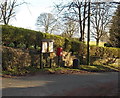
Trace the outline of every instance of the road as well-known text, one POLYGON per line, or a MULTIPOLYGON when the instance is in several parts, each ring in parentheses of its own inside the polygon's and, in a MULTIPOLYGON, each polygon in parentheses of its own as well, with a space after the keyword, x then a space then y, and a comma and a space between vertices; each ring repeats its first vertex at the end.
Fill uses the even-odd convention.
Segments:
POLYGON ((57 75, 53 74, 45 75, 39 75, 39 74, 31 76, 25 76, 14 78, 2 78, 2 95, 5 96, 116 96, 118 93, 118 73, 116 72, 105 72, 103 73, 98 73, 80 74, 74 74, 70 75, 66 74, 57 75))

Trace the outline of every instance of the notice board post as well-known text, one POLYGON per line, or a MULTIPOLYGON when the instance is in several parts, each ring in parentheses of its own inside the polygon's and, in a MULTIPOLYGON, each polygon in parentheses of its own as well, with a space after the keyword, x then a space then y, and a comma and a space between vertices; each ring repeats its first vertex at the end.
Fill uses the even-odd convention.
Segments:
MULTIPOLYGON (((47 58, 49 58, 49 54, 53 52, 53 44, 54 40, 50 39, 42 39, 41 42, 40 57, 40 68, 43 69, 44 67, 42 62, 43 58, 43 54, 44 55, 48 56, 44 58, 46 58, 46 63, 47 61, 48 63, 47 58)), ((51 61, 50 59, 50 63, 52 63, 51 61)), ((51 64, 50 65, 51 68, 51 64)), ((47 66, 47 63, 46 64, 47 66)))

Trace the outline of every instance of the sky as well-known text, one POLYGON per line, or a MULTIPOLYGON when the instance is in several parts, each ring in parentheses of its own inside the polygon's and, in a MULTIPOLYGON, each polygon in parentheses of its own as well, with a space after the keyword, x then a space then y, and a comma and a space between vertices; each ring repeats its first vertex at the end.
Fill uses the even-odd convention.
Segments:
MULTIPOLYGON (((73 0, 17 0, 18 3, 25 2, 27 2, 27 4, 24 4, 20 6, 15 9, 16 11, 16 15, 15 17, 11 19, 10 24, 11 25, 18 27, 20 27, 28 29, 37 30, 37 28, 35 24, 36 24, 37 17, 42 13, 45 12, 52 13, 54 8, 54 5, 57 4, 58 4, 63 1, 66 2, 71 1, 73 0)), ((120 0, 113 0, 117 2, 120 1, 120 0)), ((105 1, 112 1, 110 0, 102 0, 105 1)))
POLYGON ((20 6, 16 9, 16 16, 15 18, 11 20, 10 24, 14 26, 26 28, 36 30, 36 26, 35 25, 37 18, 40 14, 40 13, 47 12, 52 13, 53 9, 55 4, 53 3, 57 3, 61 1, 59 0, 18 0, 18 2, 24 2, 24 1, 28 3, 26 4, 24 4, 20 6))
MULTIPOLYGON (((17 0, 18 3, 25 2, 27 2, 27 4, 24 4, 16 8, 16 16, 10 21, 10 25, 13 25, 14 26, 26 28, 36 30, 37 28, 35 25, 37 18, 40 14, 40 13, 47 12, 52 13, 54 7, 52 7, 56 4, 59 4, 59 2, 63 1, 65 2, 70 1, 72 0, 17 0)), ((120 1, 120 0, 114 0, 116 1, 120 1)), ((103 0, 106 1, 110 1, 108 0, 103 0)))

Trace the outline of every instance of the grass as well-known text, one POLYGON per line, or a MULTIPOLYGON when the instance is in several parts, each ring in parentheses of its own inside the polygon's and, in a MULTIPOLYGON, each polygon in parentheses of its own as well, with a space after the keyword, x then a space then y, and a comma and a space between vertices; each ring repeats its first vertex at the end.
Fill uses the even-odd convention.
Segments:
POLYGON ((120 68, 120 66, 118 66, 120 65, 110 64, 108 65, 114 68, 118 68, 116 69, 120 68))
POLYGON ((57 71, 69 71, 67 70, 72 71, 80 71, 80 69, 74 69, 70 68, 58 67, 57 68, 55 67, 53 68, 45 68, 44 71, 54 72, 57 71))
MULTIPOLYGON (((96 41, 90 41, 90 45, 96 45, 96 41)), ((99 42, 99 46, 104 47, 104 43, 106 42, 99 42)), ((85 42, 86 44, 88 43, 86 42, 85 42)))
POLYGON ((119 71, 118 67, 107 65, 80 65, 80 69, 83 70, 89 71, 92 72, 107 72, 116 71, 114 72, 118 71, 117 72, 119 71))
POLYGON ((57 73, 55 72, 62 73, 66 73, 67 72, 68 73, 75 72, 79 71, 78 72, 82 71, 80 72, 84 71, 91 72, 119 72, 119 68, 120 66, 111 64, 106 65, 98 63, 97 63, 93 65, 80 65, 78 69, 74 69, 71 67, 63 68, 65 67, 60 67, 46 68, 42 69, 35 67, 31 66, 20 69, 16 68, 13 69, 8 71, 2 71, 2 74, 5 75, 18 76, 22 76, 28 74, 33 74, 39 72, 44 72, 42 73, 46 72, 51 73, 57 73))
POLYGON ((28 74, 32 75, 33 74, 37 73, 38 72, 46 74, 45 73, 51 74, 55 73, 56 74, 65 74, 65 73, 69 74, 73 73, 82 72, 82 70, 78 69, 67 68, 61 67, 47 68, 41 69, 33 67, 27 67, 26 69, 19 71, 2 71, 3 76, 4 75, 17 76, 24 76, 28 74))
POLYGON ((61 74, 65 73, 72 74, 70 73, 79 72, 84 72, 82 71, 89 72, 119 72, 119 68, 118 65, 113 65, 115 66, 111 65, 80 65, 78 69, 69 68, 59 67, 55 68, 57 67, 51 68, 46 68, 42 69, 34 67, 28 67, 23 70, 19 71, 2 71, 3 76, 4 75, 19 76, 23 76, 29 74, 33 74, 39 72, 47 73, 45 72, 50 73, 63 73, 61 74))
POLYGON ((17 67, 15 71, 15 69, 11 70, 2 71, 2 74, 5 75, 19 76, 22 76, 27 74, 31 74, 39 71, 43 71, 43 69, 41 69, 31 66, 27 67, 17 70, 19 69, 17 67))
POLYGON ((54 68, 46 69, 47 73, 50 74, 81 74, 79 73, 84 74, 82 73, 86 74, 84 73, 90 73, 90 72, 83 70, 82 70, 78 68, 79 69, 75 69, 68 67, 70 68, 66 68, 60 67, 62 68, 54 68))
POLYGON ((117 65, 112 66, 114 65, 103 65, 103 66, 115 71, 119 71, 119 66, 117 65))

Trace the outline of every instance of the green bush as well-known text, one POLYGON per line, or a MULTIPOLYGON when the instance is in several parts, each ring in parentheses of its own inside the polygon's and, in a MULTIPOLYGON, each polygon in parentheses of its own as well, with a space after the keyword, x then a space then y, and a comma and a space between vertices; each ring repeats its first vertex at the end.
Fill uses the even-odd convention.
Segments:
POLYGON ((18 47, 19 44, 19 49, 21 45, 22 47, 22 43, 24 47, 24 44, 26 48, 28 48, 32 46, 34 46, 34 48, 39 47, 40 47, 40 43, 42 39, 54 39, 54 46, 55 48, 60 47, 64 45, 64 38, 60 36, 48 34, 49 33, 44 33, 32 30, 21 28, 11 26, 7 25, 2 25, 2 41, 5 46, 11 46, 11 44, 11 43, 15 44, 13 45, 12 46, 17 47, 18 47))
MULTIPOLYGON (((64 51, 71 52, 74 54, 77 54, 79 56, 84 57, 82 56, 86 57, 87 53, 87 45, 86 47, 85 43, 80 42, 77 38, 67 38, 56 35, 48 34, 49 33, 44 33, 37 31, 21 28, 11 26, 7 25, 2 25, 2 38, 3 44, 10 47, 27 48, 34 49, 32 48, 36 49, 40 49, 40 43, 42 39, 53 39, 54 41, 54 49, 59 48, 57 47, 62 47, 64 51)), ((120 56, 118 52, 119 50, 120 52, 120 48, 103 47, 94 46, 90 46, 90 56, 93 57, 99 57, 103 58, 108 57, 119 57, 120 59, 120 56)))
POLYGON ((67 51, 73 50, 75 52, 79 50, 79 45, 80 43, 77 38, 65 38, 57 35, 47 34, 49 33, 44 33, 32 30, 21 28, 11 26, 7 25, 2 25, 2 39, 3 43, 5 46, 9 46, 21 48, 30 48, 34 46, 35 49, 37 49, 37 47, 40 47, 40 43, 42 39, 53 39, 54 41, 54 47, 55 49, 59 47, 63 47, 64 50, 67 51))
POLYGON ((119 52, 120 50, 120 48, 104 47, 92 46, 90 46, 90 56, 99 57, 104 58, 111 57, 115 58, 113 57, 120 58, 119 52))
POLYGON ((107 47, 111 47, 113 46, 109 43, 104 43, 104 46, 107 47))
POLYGON ((63 47, 64 51, 65 51, 69 52, 72 47, 71 45, 71 41, 67 38, 65 38, 65 42, 63 47))

